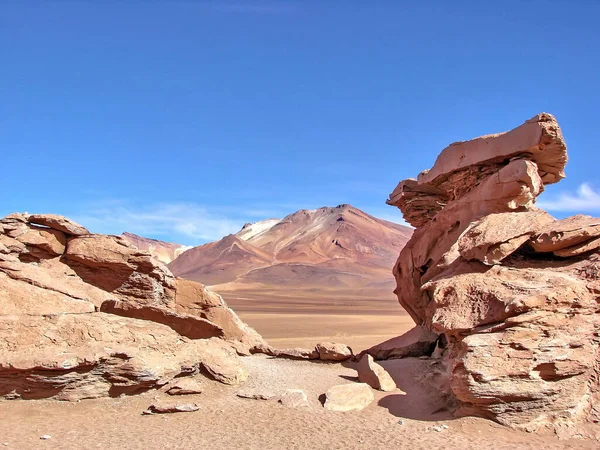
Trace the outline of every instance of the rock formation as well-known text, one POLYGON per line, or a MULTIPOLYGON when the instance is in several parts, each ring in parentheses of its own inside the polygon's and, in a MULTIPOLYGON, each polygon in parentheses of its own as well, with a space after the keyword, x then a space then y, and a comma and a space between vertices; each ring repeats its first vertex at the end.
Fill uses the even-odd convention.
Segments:
POLYGON ((452 144, 441 152, 432 169, 422 172, 417 179, 403 180, 391 194, 388 203, 401 209, 406 220, 417 228, 401 254, 393 270, 397 283, 396 293, 400 302, 417 324, 443 336, 446 343, 443 359, 448 369, 448 393, 460 407, 457 412, 485 416, 504 424, 531 429, 544 425, 563 427, 583 420, 600 420, 599 367, 600 316, 599 312, 600 220, 585 216, 557 220, 535 206, 536 199, 546 185, 563 179, 567 157, 566 146, 560 129, 553 115, 541 113, 512 131, 452 144))
POLYGON ((66 400, 130 394, 164 385, 177 376, 202 372, 224 383, 235 384, 243 382, 248 376, 237 355, 270 350, 261 337, 238 318, 219 296, 198 283, 175 278, 167 267, 147 253, 139 250, 120 237, 92 234, 83 227, 63 217, 52 215, 11 214, 0 221, 0 398, 35 398, 50 397, 66 400))

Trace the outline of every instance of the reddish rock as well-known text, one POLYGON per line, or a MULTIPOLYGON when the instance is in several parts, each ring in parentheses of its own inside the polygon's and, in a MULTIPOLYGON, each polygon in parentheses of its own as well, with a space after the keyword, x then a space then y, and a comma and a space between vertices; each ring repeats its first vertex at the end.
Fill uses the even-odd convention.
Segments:
POLYGON ((396 390, 397 387, 395 382, 386 370, 380 365, 376 363, 371 355, 365 354, 360 360, 357 366, 358 377, 361 382, 366 383, 373 388, 381 391, 390 392, 396 390))
POLYGON ((121 316, 145 320, 163 324, 168 326, 181 335, 193 339, 207 339, 213 337, 223 337, 223 330, 215 324, 207 320, 196 316, 178 313, 169 310, 163 307, 157 307, 113 300, 107 300, 101 306, 100 311, 121 316))
POLYGON ((91 233, 86 228, 65 217, 53 214, 33 214, 28 216, 26 220, 30 223, 35 224, 42 225, 58 231, 60 231, 72 236, 79 236, 91 233))
POLYGON ((204 390, 202 383, 196 379, 192 378, 178 378, 175 382, 170 385, 166 392, 170 395, 186 395, 201 394, 204 390))
MULTIPOLYGON (((88 234, 76 228, 72 222, 58 216, 31 216, 26 214, 14 214, 0 220, 0 398, 50 398, 69 400, 136 393, 162 386, 174 378, 201 372, 226 384, 239 384, 249 376, 237 352, 266 351, 270 349, 261 337, 238 318, 216 294, 197 283, 176 280, 165 265, 118 237, 88 234), (29 221, 31 217, 38 223, 52 228, 34 225, 29 221)), ((180 385, 179 391, 190 390, 180 385)))
POLYGON ((403 335, 390 339, 382 343, 376 345, 362 352, 359 356, 361 360, 364 354, 369 354, 376 360, 383 360, 410 357, 430 356, 433 351, 439 338, 438 334, 433 332, 424 326, 416 326, 403 335))
POLYGON ((162 414, 184 412, 192 412, 197 411, 201 408, 197 405, 192 403, 188 403, 186 404, 154 404, 150 405, 148 409, 141 413, 145 415, 162 414))
POLYGON ((293 348, 291 349, 278 349, 274 351, 274 356, 282 358, 293 359, 299 359, 314 360, 319 359, 319 355, 318 351, 314 349, 293 348))
MULTIPOLYGON (((546 425, 556 428, 567 427, 584 420, 597 420, 599 412, 593 406, 600 398, 597 373, 600 323, 596 300, 600 287, 598 268, 600 261, 600 220, 581 215, 557 221, 534 205, 545 184, 560 181, 567 160, 566 147, 556 120, 550 114, 540 114, 512 131, 451 145, 439 156, 433 168, 420 174, 417 180, 402 181, 390 196, 388 203, 400 207, 407 221, 417 227, 411 239, 401 252, 394 269, 398 299, 418 325, 440 334, 445 348, 436 364, 446 366, 438 374, 448 378, 437 385, 447 388, 442 394, 460 406, 458 412, 492 418, 501 423, 531 430, 546 425)), ((368 351, 372 355, 386 356, 382 345, 368 351)))
POLYGON ((317 344, 315 349, 318 353, 321 360, 328 361, 344 361, 350 359, 353 355, 351 348, 344 344, 332 342, 323 342, 317 344))

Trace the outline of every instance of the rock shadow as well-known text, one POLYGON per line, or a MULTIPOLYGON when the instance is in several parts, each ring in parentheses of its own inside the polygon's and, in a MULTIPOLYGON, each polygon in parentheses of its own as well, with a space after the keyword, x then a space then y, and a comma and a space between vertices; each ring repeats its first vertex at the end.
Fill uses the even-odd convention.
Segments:
POLYGON ((386 408, 395 417, 424 421, 438 421, 455 419, 453 408, 440 390, 436 389, 436 385, 441 383, 441 380, 437 380, 431 364, 436 360, 413 358, 404 358, 377 362, 387 370, 394 380, 397 386, 404 393, 390 393, 379 400, 378 405, 386 408))

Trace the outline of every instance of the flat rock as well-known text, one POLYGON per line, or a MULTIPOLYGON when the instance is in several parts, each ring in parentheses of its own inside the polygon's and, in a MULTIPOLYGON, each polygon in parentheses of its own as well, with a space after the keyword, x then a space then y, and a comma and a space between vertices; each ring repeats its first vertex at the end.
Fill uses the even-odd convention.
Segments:
POLYGON ((117 315, 160 323, 168 326, 176 331, 180 335, 193 339, 205 339, 213 337, 223 337, 225 332, 217 325, 207 320, 197 316, 179 313, 170 310, 165 307, 144 305, 115 300, 107 300, 101 304, 100 311, 117 315))
POLYGON ((146 415, 161 414, 171 413, 186 412, 192 412, 197 411, 200 409, 198 405, 193 403, 188 403, 184 404, 151 404, 147 410, 142 413, 146 415))
POLYGON ((318 353, 321 360, 328 361, 342 361, 347 360, 353 356, 351 348, 344 344, 332 342, 323 342, 317 344, 315 349, 318 353))
POLYGON ((292 359, 297 359, 312 360, 319 359, 319 353, 316 349, 293 348, 291 349, 278 349, 274 351, 274 356, 281 358, 292 359))
POLYGON ((59 231, 63 232, 72 236, 79 236, 91 233, 86 228, 65 217, 53 214, 33 214, 26 217, 29 223, 42 225, 53 229, 59 231))
POLYGON ((274 392, 267 390, 244 390, 236 392, 236 395, 241 398, 244 398, 258 400, 269 400, 275 398, 276 394, 274 392))
POLYGON ((497 264, 510 255, 531 238, 533 234, 546 225, 555 222, 555 219, 546 212, 541 210, 520 212, 507 212, 488 215, 476 222, 463 233, 458 242, 460 255, 467 260, 476 259, 488 265, 497 264))
POLYGON ((287 407, 297 408, 298 407, 309 407, 308 399, 306 394, 303 390, 297 389, 288 389, 281 395, 278 402, 287 407))
POLYGON ((326 399, 324 405, 325 409, 343 412, 364 410, 374 399, 374 395, 369 385, 365 383, 355 383, 353 384, 347 384, 332 386, 326 393, 326 399))
POLYGON ((553 252, 584 243, 595 238, 600 236, 600 219, 582 215, 577 215, 550 223, 539 231, 532 239, 531 245, 536 252, 553 252))
POLYGON ((376 363, 371 355, 365 354, 360 360, 357 366, 358 377, 361 382, 366 383, 373 388, 379 390, 386 392, 390 392, 397 389, 396 383, 394 381, 387 371, 380 365, 376 363))
POLYGON ((376 360, 384 360, 397 358, 412 357, 429 356, 433 351, 439 338, 438 334, 431 331, 427 328, 423 326, 416 326, 402 335, 388 340, 382 343, 376 345, 360 353, 361 358, 365 353, 371 355, 376 360))
POLYGON ((170 395, 184 395, 201 394, 204 390, 203 384, 196 379, 192 378, 178 378, 170 385, 166 392, 170 395))

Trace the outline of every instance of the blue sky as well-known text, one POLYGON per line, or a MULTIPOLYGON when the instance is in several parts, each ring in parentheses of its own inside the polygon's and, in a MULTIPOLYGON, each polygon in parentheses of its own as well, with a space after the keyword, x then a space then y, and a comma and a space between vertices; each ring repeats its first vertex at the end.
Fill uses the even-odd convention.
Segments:
POLYGON ((600 211, 599 151, 596 136, 600 73, 600 3, 592 0, 464 1, 143 1, 139 0, 55 1, 0 1, 0 150, 2 157, 0 184, 0 216, 14 211, 49 212, 70 216, 96 232, 117 233, 126 231, 193 245, 237 231, 243 223, 285 215, 299 209, 350 203, 380 217, 400 221, 400 212, 384 203, 397 182, 431 166, 439 152, 451 142, 511 129, 542 110, 557 115, 569 148, 567 179, 548 188, 541 200, 557 218, 580 212, 594 214, 600 211))

